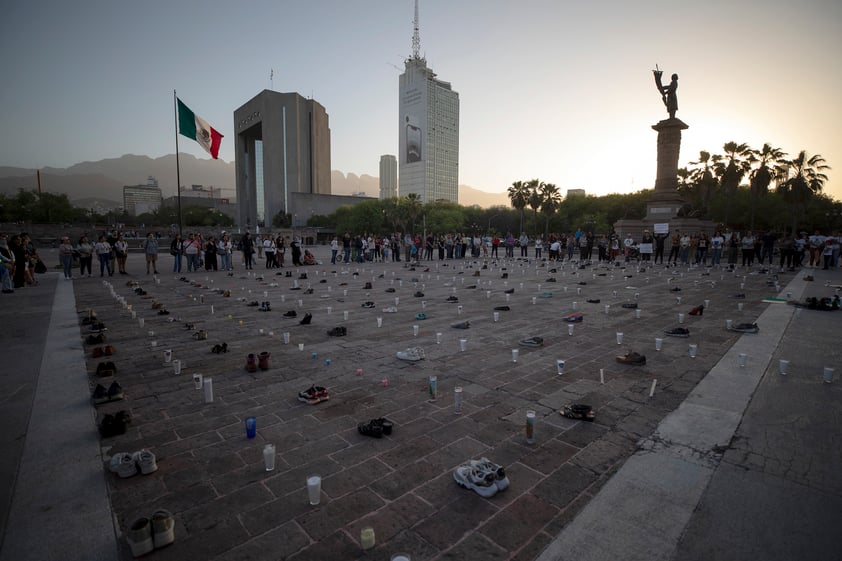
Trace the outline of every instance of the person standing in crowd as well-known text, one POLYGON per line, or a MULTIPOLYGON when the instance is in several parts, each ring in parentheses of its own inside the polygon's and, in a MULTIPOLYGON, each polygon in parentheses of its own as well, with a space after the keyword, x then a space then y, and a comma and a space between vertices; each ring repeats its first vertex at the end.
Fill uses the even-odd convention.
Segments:
POLYGON ((224 271, 229 271, 233 270, 231 258, 233 247, 227 232, 223 232, 221 237, 217 244, 217 253, 220 258, 220 268, 224 271))
POLYGON ((100 235, 97 242, 94 246, 94 249, 99 259, 101 276, 102 278, 104 276, 106 269, 109 276, 113 276, 113 271, 111 262, 112 258, 112 247, 106 240, 105 236, 100 235))
POLYGON ((183 244, 183 240, 180 234, 177 234, 170 244, 170 253, 173 257, 173 273, 181 273, 182 266, 183 244))
POLYGON ((271 235, 265 235, 263 242, 263 251, 265 258, 265 268, 270 269, 275 267, 275 255, 276 249, 274 240, 271 235))
POLYGON ((87 235, 83 235, 80 239, 77 248, 79 254, 80 268, 80 278, 84 276, 85 270, 87 269, 89 279, 92 275, 92 260, 94 249, 93 245, 91 244, 87 235))
POLYGON ((253 258, 254 250, 254 241, 251 236, 249 232, 246 232, 243 237, 241 241, 241 250, 242 250, 245 267, 247 269, 252 269, 253 258))
POLYGON ((187 240, 184 240, 183 245, 183 250, 187 263, 187 272, 198 272, 199 243, 193 233, 189 233, 187 240))
POLYGON ((525 232, 522 233, 519 239, 520 247, 520 257, 528 257, 528 252, 529 238, 525 232))
POLYGON ((129 256, 129 245, 122 233, 117 235, 117 240, 114 244, 114 255, 117 260, 117 271, 122 275, 129 275, 126 271, 126 260, 129 256))
POLYGON ((287 245, 286 240, 283 236, 279 234, 276 240, 276 252, 275 256, 278 267, 284 268, 285 264, 285 256, 287 245))
POLYGON ((150 267, 155 274, 158 274, 157 267, 158 245, 158 241, 151 232, 147 234, 143 244, 146 262, 147 275, 150 274, 150 267))
POLYGON ((747 231, 740 241, 742 252, 742 266, 749 266, 753 265, 755 251, 754 247, 755 239, 753 236, 751 231, 747 231))
POLYGON ((15 259, 13 254, 8 245, 8 239, 6 234, 0 234, 0 288, 2 288, 2 293, 7 294, 13 293, 12 282, 12 274, 14 267, 15 259))
POLYGON ((710 240, 711 262, 712 267, 720 264, 721 256, 725 241, 721 231, 717 230, 714 235, 710 240))
POLYGON ((13 255, 15 265, 13 275, 13 283, 14 289, 23 288, 26 283, 25 275, 26 273, 26 253, 20 235, 16 235, 11 238, 11 251, 13 255))
POLYGON ((63 268, 64 276, 65 280, 72 280, 73 255, 75 251, 69 237, 66 236, 61 239, 61 243, 58 248, 60 260, 63 268))
POLYGON ((655 250, 654 251, 654 264, 658 264, 660 258, 660 264, 664 265, 663 264, 664 255, 665 247, 665 243, 667 236, 666 234, 659 233, 654 235, 655 250))
POLYGON ((302 266, 301 257, 302 253, 301 248, 301 243, 299 238, 295 237, 291 243, 292 263, 295 266, 302 266))
POLYGON ((205 258, 204 263, 206 271, 218 271, 217 248, 217 244, 214 236, 209 236, 204 245, 205 258))
POLYGON ((339 244, 338 237, 334 235, 330 243, 331 253, 331 264, 336 264, 336 259, 338 252, 339 248, 339 244))

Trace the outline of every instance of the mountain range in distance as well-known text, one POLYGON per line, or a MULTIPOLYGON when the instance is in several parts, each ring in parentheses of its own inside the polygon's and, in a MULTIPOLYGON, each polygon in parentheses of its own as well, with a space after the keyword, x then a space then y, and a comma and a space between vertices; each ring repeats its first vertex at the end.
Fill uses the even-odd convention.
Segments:
MULTIPOLYGON (((122 187, 128 185, 145 185, 149 176, 156 178, 164 198, 176 195, 176 155, 171 154, 157 158, 129 154, 121 157, 80 163, 64 168, 45 167, 40 170, 42 191, 66 195, 76 206, 110 209, 122 207, 122 187)), ((188 193, 191 185, 202 185, 206 189, 213 187, 218 190, 218 198, 235 199, 235 163, 220 160, 200 159, 188 154, 181 154, 179 160, 182 194, 188 193)), ((377 197, 379 193, 379 178, 365 174, 359 175, 333 170, 331 177, 331 192, 336 195, 350 195, 362 193, 370 197, 377 197)), ((13 195, 20 189, 37 191, 38 183, 35 169, 0 166, 0 194, 13 195)), ((467 206, 475 205, 485 208, 502 205, 508 207, 510 202, 506 193, 490 193, 463 185, 459 185, 459 204, 467 206)))

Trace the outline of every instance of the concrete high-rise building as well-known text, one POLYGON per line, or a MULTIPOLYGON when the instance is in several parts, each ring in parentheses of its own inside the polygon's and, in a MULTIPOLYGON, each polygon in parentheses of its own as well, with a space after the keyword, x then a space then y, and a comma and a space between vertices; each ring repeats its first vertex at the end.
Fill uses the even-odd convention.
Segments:
POLYGON ((265 90, 234 111, 234 126, 236 133, 236 189, 239 208, 239 224, 243 227, 253 227, 260 224, 270 224, 277 213, 282 212, 289 215, 294 223, 301 223, 314 213, 312 202, 303 202, 307 195, 327 195, 331 194, 330 141, 329 118, 323 106, 296 93, 282 93, 265 90))
POLYGON ((397 160, 394 155, 382 155, 380 159, 379 176, 379 184, 380 188, 379 195, 379 199, 390 199, 398 196, 398 189, 397 160))
POLYGON ((158 185, 157 179, 149 175, 146 185, 123 186, 123 208, 129 215, 134 216, 155 211, 160 208, 162 201, 162 192, 158 185))
POLYGON ((420 55, 420 42, 418 22, 418 4, 416 0, 413 38, 412 43, 412 56, 405 61, 405 71, 399 78, 399 188, 402 196, 417 192, 423 202, 442 200, 458 202, 459 120, 459 94, 452 90, 450 83, 439 80, 431 69, 427 67, 426 59, 420 55))

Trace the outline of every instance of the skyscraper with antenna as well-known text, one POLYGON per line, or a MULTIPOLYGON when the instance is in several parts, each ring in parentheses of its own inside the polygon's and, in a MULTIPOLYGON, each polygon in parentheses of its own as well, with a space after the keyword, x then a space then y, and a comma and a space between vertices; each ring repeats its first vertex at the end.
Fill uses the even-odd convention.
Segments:
POLYGON ((451 89, 451 84, 438 79, 421 53, 418 0, 415 0, 412 43, 412 55, 405 60, 405 70, 399 79, 399 145, 398 149, 399 173, 399 195, 405 196, 411 193, 417 193, 423 202, 442 200, 458 202, 459 116, 459 94, 451 89))

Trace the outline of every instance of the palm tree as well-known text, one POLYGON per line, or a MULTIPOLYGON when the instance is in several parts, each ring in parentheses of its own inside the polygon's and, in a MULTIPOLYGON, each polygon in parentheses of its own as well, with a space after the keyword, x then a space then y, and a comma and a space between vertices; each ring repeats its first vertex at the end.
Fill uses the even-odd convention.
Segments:
POLYGON ((798 216, 804 212, 807 204, 813 196, 821 192, 828 177, 824 172, 831 169, 823 158, 818 154, 808 158, 803 149, 794 160, 787 160, 782 163, 786 168, 786 180, 779 184, 776 191, 781 194, 786 202, 794 207, 799 212, 793 212, 792 235, 796 236, 798 216))
MULTIPOLYGON (((542 191, 544 183, 538 179, 533 179, 528 182, 527 185, 529 192, 527 199, 527 203, 533 211, 533 222, 537 224, 537 213, 542 203, 542 191)), ((521 223, 521 234, 523 231, 523 226, 521 223)))
POLYGON ((718 183, 714 173, 714 167, 720 157, 712 157, 708 151, 700 151, 698 161, 689 163, 691 166, 695 166, 689 173, 688 181, 695 187, 697 203, 700 208, 707 209, 710 203, 710 198, 718 183))
POLYGON ((512 183, 512 186, 508 188, 507 192, 511 202, 512 207, 520 211, 520 216, 521 232, 523 228, 523 212, 528 203, 529 190, 528 186, 522 181, 517 181, 512 183))
POLYGON ((728 213, 731 199, 736 192, 745 175, 750 169, 751 165, 748 158, 751 154, 751 150, 746 143, 738 144, 733 140, 724 144, 722 149, 727 157, 714 163, 716 174, 719 178, 721 191, 724 193, 728 200, 728 204, 726 204, 724 224, 728 225, 728 213))
POLYGON ((562 199, 561 193, 556 185, 551 183, 543 183, 541 189, 541 211, 545 216, 545 233, 544 238, 548 239, 549 220, 555 213, 561 205, 562 199))
POLYGON ((760 151, 752 151, 751 163, 757 166, 749 172, 749 179, 751 191, 751 209, 750 230, 754 230, 755 215, 757 200, 768 193, 768 188, 776 174, 780 173, 780 163, 786 155, 780 148, 775 148, 765 142, 760 151))

